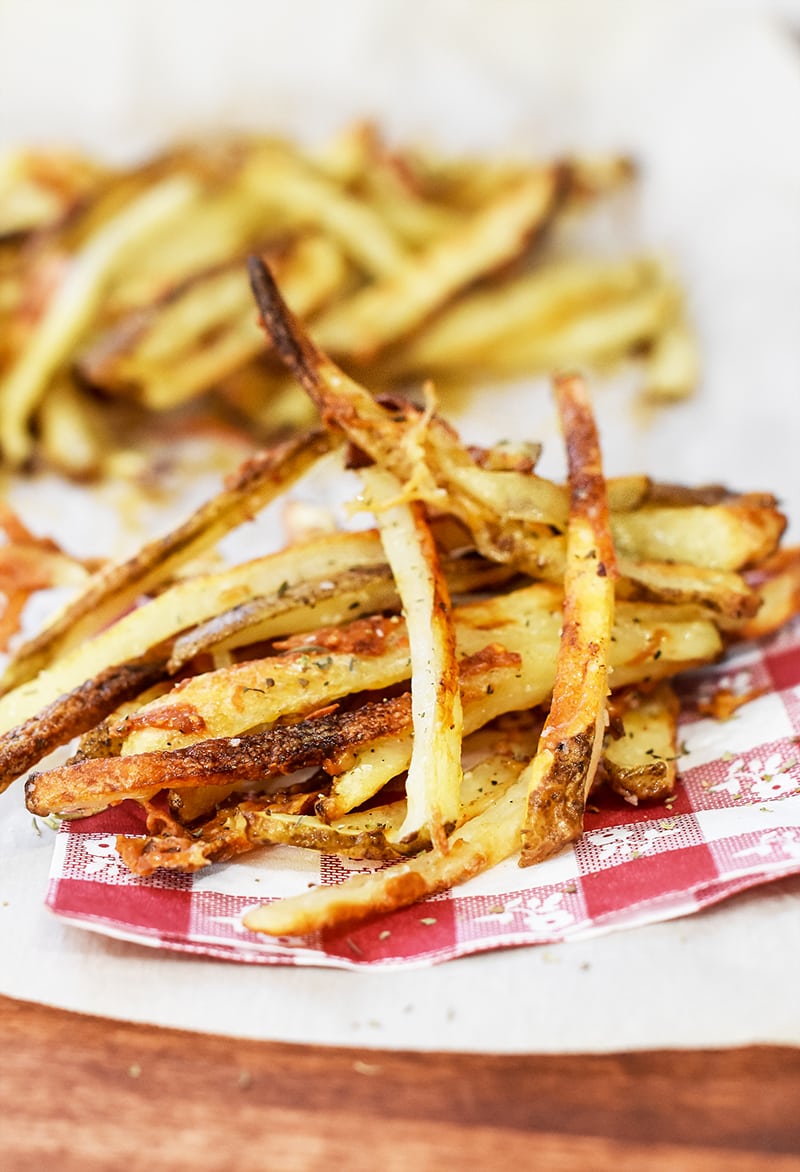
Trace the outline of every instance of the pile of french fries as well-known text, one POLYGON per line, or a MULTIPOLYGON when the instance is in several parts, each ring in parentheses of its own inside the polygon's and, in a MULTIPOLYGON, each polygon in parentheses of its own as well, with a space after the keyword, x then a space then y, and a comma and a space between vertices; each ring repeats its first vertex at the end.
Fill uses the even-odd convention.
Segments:
POLYGON ((322 425, 251 458, 221 492, 177 529, 124 562, 101 567, 74 600, 11 659, 0 700, 0 786, 8 785, 74 736, 82 738, 68 763, 29 775, 25 793, 32 814, 78 818, 130 799, 143 807, 142 835, 119 837, 118 852, 134 874, 147 877, 160 868, 190 872, 270 844, 289 844, 384 865, 251 911, 244 921, 254 932, 299 937, 401 908, 466 880, 519 851, 522 866, 542 861, 579 837, 589 794, 604 783, 631 802, 668 800, 676 784, 678 700, 672 682, 677 674, 719 658, 731 642, 771 633, 800 609, 800 550, 779 547, 786 522, 769 493, 736 494, 718 486, 684 488, 634 476, 606 480, 588 394, 580 376, 559 375, 554 383, 567 449, 566 485, 536 475, 537 445, 520 443, 469 449, 428 402, 373 395, 322 352, 288 307, 261 256, 250 258, 251 281, 268 342, 309 396, 322 425), (357 506, 374 514, 374 528, 321 534, 221 571, 199 572, 191 566, 229 532, 288 489, 321 460, 338 460, 362 478, 357 506))
POLYGON ((577 158, 535 163, 442 159, 418 151, 389 149, 372 126, 358 124, 315 153, 279 139, 234 139, 172 150, 140 166, 118 170, 70 153, 19 152, 0 166, 0 461, 16 469, 36 459, 74 477, 113 473, 124 465, 114 454, 166 418, 202 418, 237 426, 259 443, 272 442, 310 424, 311 406, 274 355, 266 354, 253 313, 243 260, 251 252, 262 254, 277 273, 288 302, 319 344, 352 374, 385 391, 432 375, 441 388, 581 364, 604 367, 633 355, 641 358, 643 394, 667 399, 688 395, 697 381, 697 359, 680 289, 661 263, 648 257, 609 258, 561 250, 553 242, 584 210, 629 182, 633 168, 625 157, 577 158))

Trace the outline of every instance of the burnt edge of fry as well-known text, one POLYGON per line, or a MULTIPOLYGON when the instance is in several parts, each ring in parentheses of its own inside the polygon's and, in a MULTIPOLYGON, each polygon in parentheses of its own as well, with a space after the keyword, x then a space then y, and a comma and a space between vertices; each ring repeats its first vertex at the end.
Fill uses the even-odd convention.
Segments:
POLYGON ((317 384, 310 373, 321 363, 322 356, 305 335, 297 328, 294 316, 284 300, 270 269, 261 256, 255 254, 248 257, 247 265, 251 286, 263 327, 273 344, 278 355, 304 387, 313 395, 317 384))
POLYGON ((207 740, 177 749, 105 759, 91 759, 28 777, 25 801, 32 813, 60 812, 83 796, 83 809, 88 795, 100 801, 119 800, 144 790, 155 792, 166 787, 216 784, 230 781, 259 782, 277 775, 288 775, 302 768, 322 765, 363 742, 404 731, 410 725, 410 696, 405 693, 390 699, 366 703, 356 710, 338 712, 288 725, 278 726, 266 732, 207 740))
POLYGON ((603 718, 606 686, 602 696, 596 695, 598 672, 607 677, 607 646, 582 633, 581 612, 583 605, 582 576, 592 567, 597 578, 605 580, 613 594, 612 582, 618 575, 598 432, 582 378, 568 373, 555 378, 556 397, 566 439, 570 501, 569 525, 588 525, 594 547, 580 567, 567 563, 563 609, 563 622, 551 708, 540 739, 537 760, 549 757, 542 783, 528 793, 526 819, 522 829, 520 866, 528 866, 545 859, 582 834, 586 797, 599 756, 599 728, 603 718))
POLYGON ((583 381, 578 375, 559 375, 555 381, 557 395, 566 441, 571 516, 585 518, 592 527, 597 545, 599 576, 618 578, 616 556, 609 521, 608 497, 603 471, 598 431, 585 391, 583 381))
POLYGON ((115 709, 164 677, 166 673, 166 657, 147 658, 109 668, 62 696, 37 714, 5 733, 0 739, 0 792, 55 748, 62 746, 74 737, 90 730, 115 709))

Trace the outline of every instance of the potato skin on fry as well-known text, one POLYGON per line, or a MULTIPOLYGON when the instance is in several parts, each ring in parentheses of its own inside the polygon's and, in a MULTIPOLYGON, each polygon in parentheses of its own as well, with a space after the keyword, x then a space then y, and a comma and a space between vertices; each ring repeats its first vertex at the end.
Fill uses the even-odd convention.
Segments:
POLYGON ((351 712, 340 712, 277 727, 268 732, 199 742, 185 748, 125 757, 91 759, 31 776, 26 785, 26 801, 31 812, 78 815, 130 797, 149 801, 161 788, 241 782, 260 782, 277 775, 287 775, 304 767, 321 765, 363 742, 396 733, 407 726, 410 716, 410 699, 406 693, 391 699, 366 704, 351 712))
POLYGON ((188 519, 164 536, 147 543, 128 559, 102 568, 87 584, 86 588, 43 630, 19 648, 7 667, 2 680, 2 688, 5 693, 25 683, 62 654, 102 628, 105 622, 120 615, 142 594, 169 577, 170 573, 217 542, 228 532, 257 513, 279 491, 285 488, 314 462, 329 451, 336 441, 322 430, 316 430, 252 456, 227 480, 224 490, 194 511, 188 519))
POLYGON ((166 658, 157 656, 107 669, 47 706, 44 711, 13 728, 0 737, 0 793, 18 777, 54 749, 94 727, 122 703, 139 694, 166 674, 166 658))
POLYGON ((551 706, 536 755, 530 766, 527 812, 522 832, 521 866, 527 866, 550 856, 582 833, 585 803, 597 767, 605 722, 608 663, 614 617, 614 579, 618 573, 610 529, 608 500, 601 462, 599 440, 586 389, 579 378, 566 376, 556 379, 556 395, 566 437, 570 494, 570 510, 564 592, 563 622, 551 706))

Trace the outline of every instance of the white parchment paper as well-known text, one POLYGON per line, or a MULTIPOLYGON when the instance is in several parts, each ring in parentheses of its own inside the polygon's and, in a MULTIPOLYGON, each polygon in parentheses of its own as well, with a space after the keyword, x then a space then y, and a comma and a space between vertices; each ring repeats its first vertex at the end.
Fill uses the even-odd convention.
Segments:
MULTIPOLYGON (((67 141, 121 158, 131 158, 178 135, 232 126, 284 130, 316 142, 352 117, 375 116, 396 140, 420 140, 445 150, 551 152, 570 148, 631 150, 642 162, 644 179, 624 235, 671 255, 687 284, 705 355, 700 396, 643 427, 629 411, 633 372, 597 389, 608 472, 646 471, 663 478, 773 489, 800 518, 796 449, 800 438, 800 176, 800 57, 791 34, 792 6, 646 3, 408 0, 225 4, 9 0, 0 9, 0 144, 67 141)), ((355 1045, 542 1052, 736 1044, 751 1041, 800 1042, 794 975, 800 955, 800 880, 783 880, 686 920, 557 947, 500 952, 427 970, 377 974, 245 967, 159 953, 91 935, 55 921, 42 907, 53 835, 45 826, 35 831, 17 788, 0 797, 0 992, 105 1015, 262 1038, 355 1045)), ((13 488, 13 498, 34 528, 63 535, 89 552, 119 552, 138 535, 125 532, 108 494, 100 499, 44 481, 13 488)), ((562 470, 551 406, 539 384, 524 384, 462 405, 460 422, 467 437, 500 436, 512 424, 548 441, 547 469, 562 470)), ((167 515, 155 508, 142 523, 165 528, 167 515)))

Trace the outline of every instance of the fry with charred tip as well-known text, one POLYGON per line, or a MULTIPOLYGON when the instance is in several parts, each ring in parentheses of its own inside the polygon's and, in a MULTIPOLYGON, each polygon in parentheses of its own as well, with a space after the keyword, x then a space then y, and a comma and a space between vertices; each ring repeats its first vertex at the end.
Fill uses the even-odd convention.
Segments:
POLYGON ((529 773, 527 807, 522 833, 521 867, 539 862, 581 836, 585 804, 598 764, 605 727, 609 651, 614 615, 614 580, 617 573, 597 431, 584 384, 576 375, 556 378, 555 389, 567 447, 570 505, 567 540, 562 629, 551 708, 529 773))

